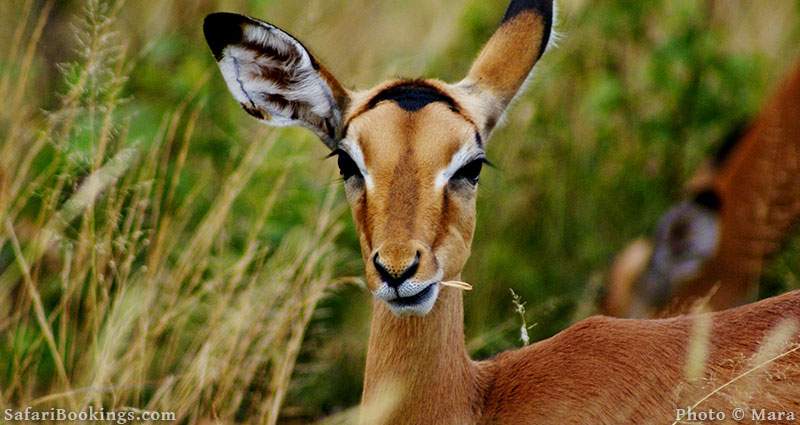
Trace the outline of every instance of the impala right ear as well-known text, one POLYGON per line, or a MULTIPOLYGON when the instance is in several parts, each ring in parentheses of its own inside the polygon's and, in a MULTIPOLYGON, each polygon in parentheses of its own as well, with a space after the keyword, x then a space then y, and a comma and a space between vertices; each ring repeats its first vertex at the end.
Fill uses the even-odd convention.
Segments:
POLYGON ((521 91, 535 64, 545 51, 549 43, 555 13, 553 0, 512 0, 509 5, 499 27, 484 47, 473 64, 466 78, 457 85, 467 90, 479 107, 479 118, 482 122, 482 129, 486 135, 493 129, 508 105, 517 93, 521 91))
POLYGON ((268 23, 241 15, 230 13, 216 13, 206 16, 204 23, 204 34, 230 91, 246 112, 269 125, 278 126, 301 126, 312 130, 332 150, 342 136, 342 115, 349 102, 349 94, 326 69, 322 67, 299 41, 287 33, 268 23))

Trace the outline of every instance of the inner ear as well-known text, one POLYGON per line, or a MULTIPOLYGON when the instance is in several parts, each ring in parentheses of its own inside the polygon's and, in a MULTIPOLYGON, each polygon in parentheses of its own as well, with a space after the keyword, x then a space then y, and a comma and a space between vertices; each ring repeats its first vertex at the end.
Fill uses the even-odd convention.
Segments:
POLYGON ((494 127, 513 98, 521 91, 534 66, 545 51, 550 40, 552 27, 556 12, 553 0, 511 0, 499 27, 483 48, 473 64, 466 78, 458 84, 469 96, 473 97, 478 108, 477 114, 484 134, 488 134, 494 127))
POLYGON ((338 82, 309 52, 297 39, 273 25, 253 18, 231 13, 215 13, 207 16, 204 22, 204 34, 230 92, 246 112, 269 125, 278 126, 301 126, 312 130, 328 147, 333 148, 341 137, 343 112, 349 102, 349 94, 338 82))

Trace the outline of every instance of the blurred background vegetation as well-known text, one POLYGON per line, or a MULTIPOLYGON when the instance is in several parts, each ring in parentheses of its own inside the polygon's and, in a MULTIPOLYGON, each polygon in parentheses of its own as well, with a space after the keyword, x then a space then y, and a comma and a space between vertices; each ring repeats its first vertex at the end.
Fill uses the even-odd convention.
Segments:
MULTIPOLYGON (((371 297, 350 278, 363 272, 352 222, 346 209, 334 161, 325 161, 326 149, 306 130, 269 130, 250 119, 230 97, 202 37, 201 19, 212 10, 237 11, 268 20, 297 36, 349 87, 366 88, 388 77, 425 75, 458 81, 501 17, 507 2, 476 0, 423 1, 137 0, 5 0, 0 9, 0 230, 0 406, 144 408, 177 411, 181 421, 305 423, 334 414, 359 403, 371 297)), ((730 0, 612 1, 560 0, 559 43, 538 65, 535 79, 490 141, 489 156, 498 167, 484 172, 478 203, 479 218, 472 256, 463 277, 476 288, 466 295, 466 336, 470 350, 480 358, 521 344, 510 288, 526 300, 531 339, 543 339, 592 312, 610 258, 630 240, 652 230, 660 214, 679 197, 682 183, 734 125, 757 112, 763 99, 800 56, 800 1, 745 2, 730 0)), ((800 286, 800 243, 795 237, 766 271, 763 296, 800 286)))

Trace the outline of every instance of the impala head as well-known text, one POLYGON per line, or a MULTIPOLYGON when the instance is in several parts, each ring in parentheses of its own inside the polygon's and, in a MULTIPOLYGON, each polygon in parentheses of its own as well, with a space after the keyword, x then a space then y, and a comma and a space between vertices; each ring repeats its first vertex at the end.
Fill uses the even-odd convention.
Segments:
POLYGON ((476 59, 466 78, 454 85, 431 79, 392 80, 363 91, 348 91, 321 65, 297 39, 271 24, 237 14, 215 13, 205 18, 204 34, 232 94, 248 114, 272 126, 303 126, 313 131, 336 156, 358 233, 370 291, 396 314, 426 315, 436 303, 440 282, 458 276, 469 254, 475 223, 475 195, 482 166, 486 161, 485 144, 507 106, 520 90, 549 42, 553 13, 551 0, 512 0, 500 26, 476 59))
POLYGON ((611 268, 606 307, 609 314, 620 316, 645 317, 666 306, 676 291, 693 281, 716 254, 720 239, 719 216, 721 205, 721 199, 713 189, 704 189, 676 205, 661 217, 652 239, 634 241, 616 258, 611 268))
POLYGON ((720 223, 723 201, 715 184, 720 175, 726 172, 730 158, 748 136, 751 126, 748 120, 739 120, 722 139, 716 153, 697 170, 686 186, 689 196, 669 210, 660 219, 654 235, 650 240, 639 240, 632 243, 615 259, 610 270, 607 295, 605 302, 608 313, 614 315, 646 315, 665 306, 676 292, 690 284, 696 283, 696 279, 717 253, 721 235, 720 223))
POLYGON ((639 283, 640 296, 651 306, 662 306, 669 300, 669 296, 682 284, 699 275, 704 265, 715 253, 718 245, 719 235, 718 215, 721 202, 717 194, 712 190, 706 190, 695 195, 692 199, 681 202, 666 213, 658 224, 654 239, 652 258, 639 283))

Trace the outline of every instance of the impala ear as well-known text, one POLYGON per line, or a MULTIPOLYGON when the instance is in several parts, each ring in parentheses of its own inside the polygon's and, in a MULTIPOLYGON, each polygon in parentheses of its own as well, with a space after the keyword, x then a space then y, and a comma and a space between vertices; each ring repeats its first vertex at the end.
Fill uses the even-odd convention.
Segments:
POLYGON ((683 201, 668 211, 660 220, 655 236, 653 253, 648 267, 640 280, 640 289, 648 305, 661 306, 669 300, 669 296, 692 279, 698 276, 711 258, 716 254, 720 238, 720 229, 719 216, 722 202, 718 194, 712 188, 696 193, 693 198, 683 201))
POLYGON ((499 27, 481 51, 471 68, 466 78, 457 85, 467 90, 468 95, 472 95, 479 108, 478 114, 483 122, 483 130, 487 133, 492 130, 515 95, 521 91, 535 64, 545 51, 550 39, 555 7, 553 0, 512 0, 499 27))
POLYGON ((343 112, 349 101, 349 94, 328 71, 322 67, 301 43, 289 34, 270 24, 248 17, 231 13, 214 13, 206 17, 204 23, 204 34, 230 91, 246 112, 269 125, 278 126, 300 126, 308 128, 318 135, 329 148, 334 148, 341 137, 343 112))

